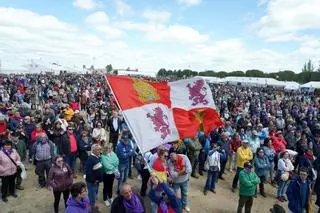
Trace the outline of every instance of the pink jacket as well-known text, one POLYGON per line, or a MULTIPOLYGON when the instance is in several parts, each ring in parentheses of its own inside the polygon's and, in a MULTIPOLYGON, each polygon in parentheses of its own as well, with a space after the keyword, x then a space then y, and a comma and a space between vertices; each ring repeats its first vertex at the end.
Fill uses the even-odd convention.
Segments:
MULTIPOLYGON (((16 167, 6 154, 2 151, 4 150, 0 150, 0 176, 9 176, 14 174, 17 172, 17 168, 16 167)), ((10 156, 16 162, 20 162, 20 157, 18 153, 17 153, 15 149, 13 149, 13 151, 10 156)))

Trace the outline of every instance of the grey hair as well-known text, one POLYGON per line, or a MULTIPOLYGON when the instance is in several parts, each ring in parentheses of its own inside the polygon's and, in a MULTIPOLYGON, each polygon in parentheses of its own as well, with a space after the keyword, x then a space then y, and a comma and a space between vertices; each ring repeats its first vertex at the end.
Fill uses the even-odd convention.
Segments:
POLYGON ((131 185, 129 183, 125 182, 123 183, 121 183, 119 189, 120 194, 122 194, 123 191, 126 186, 130 186, 131 188, 131 185))
POLYGON ((98 144, 93 144, 91 147, 91 151, 95 150, 94 149, 100 148, 102 147, 98 144))

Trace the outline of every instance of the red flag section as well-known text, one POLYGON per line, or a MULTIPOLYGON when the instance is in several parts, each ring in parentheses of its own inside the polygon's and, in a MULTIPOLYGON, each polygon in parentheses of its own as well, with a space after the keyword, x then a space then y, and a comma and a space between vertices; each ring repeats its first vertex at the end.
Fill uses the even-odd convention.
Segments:
POLYGON ((160 103, 165 105, 169 108, 171 108, 170 95, 170 88, 166 82, 152 82, 141 79, 124 76, 107 76, 106 78, 110 85, 122 110, 124 110, 142 106, 147 104, 156 103, 160 103))

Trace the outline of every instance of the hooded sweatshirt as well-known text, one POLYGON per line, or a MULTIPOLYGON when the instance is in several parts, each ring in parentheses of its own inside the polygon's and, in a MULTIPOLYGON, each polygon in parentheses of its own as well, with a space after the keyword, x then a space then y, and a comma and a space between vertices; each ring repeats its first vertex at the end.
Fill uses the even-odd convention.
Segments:
POLYGON ((67 202, 67 207, 65 211, 65 213, 89 213, 90 206, 89 199, 87 197, 82 200, 81 202, 74 198, 70 197, 67 202))

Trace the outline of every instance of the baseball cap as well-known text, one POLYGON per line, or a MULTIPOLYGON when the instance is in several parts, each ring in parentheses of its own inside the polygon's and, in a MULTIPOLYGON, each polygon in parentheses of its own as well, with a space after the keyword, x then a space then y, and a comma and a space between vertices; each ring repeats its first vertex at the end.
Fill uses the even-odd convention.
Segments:
POLYGON ((246 139, 245 139, 241 141, 243 142, 241 143, 245 143, 248 144, 250 142, 246 139))
POLYGON ((244 168, 249 168, 249 169, 253 168, 252 164, 249 162, 245 162, 244 164, 244 168))

